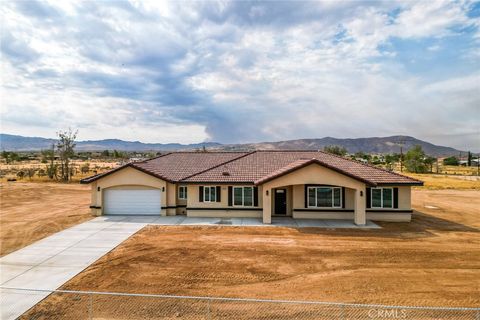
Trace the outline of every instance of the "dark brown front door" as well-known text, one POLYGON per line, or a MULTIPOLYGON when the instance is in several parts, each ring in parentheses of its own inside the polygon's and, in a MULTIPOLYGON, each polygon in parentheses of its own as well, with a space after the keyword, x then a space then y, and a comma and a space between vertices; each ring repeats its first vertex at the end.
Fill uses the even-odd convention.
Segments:
POLYGON ((274 214, 277 215, 286 215, 287 208, 286 203, 286 189, 276 189, 275 192, 275 210, 274 214))

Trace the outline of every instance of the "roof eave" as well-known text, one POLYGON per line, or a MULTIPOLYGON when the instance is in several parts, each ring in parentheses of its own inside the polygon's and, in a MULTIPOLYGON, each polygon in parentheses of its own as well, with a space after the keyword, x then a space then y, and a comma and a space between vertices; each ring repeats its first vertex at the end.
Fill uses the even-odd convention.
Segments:
POLYGON ((397 182, 379 183, 376 185, 380 186, 424 186, 424 182, 422 181, 414 181, 410 182, 397 182))
POLYGON ((99 174, 80 180, 81 185, 82 184, 89 184, 96 181, 101 179, 111 174, 121 170, 128 167, 138 170, 144 173, 154 177, 171 183, 175 183, 176 181, 167 178, 157 174, 135 165, 135 163, 129 163, 127 164, 126 164, 111 170, 104 173, 99 174))

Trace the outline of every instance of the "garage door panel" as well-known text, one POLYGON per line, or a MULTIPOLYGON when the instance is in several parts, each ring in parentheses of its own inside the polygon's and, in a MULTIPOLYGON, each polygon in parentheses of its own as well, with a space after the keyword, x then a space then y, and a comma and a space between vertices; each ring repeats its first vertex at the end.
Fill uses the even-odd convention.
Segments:
POLYGON ((142 215, 160 215, 161 209, 161 192, 157 189, 125 189, 117 190, 119 189, 108 190, 104 190, 104 214, 142 215))

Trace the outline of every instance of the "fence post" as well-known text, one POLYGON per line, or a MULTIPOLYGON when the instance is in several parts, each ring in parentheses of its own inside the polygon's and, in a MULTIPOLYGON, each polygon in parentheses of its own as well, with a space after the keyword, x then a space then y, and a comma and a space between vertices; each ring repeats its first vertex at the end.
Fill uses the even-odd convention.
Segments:
POLYGON ((93 318, 93 294, 91 293, 89 293, 89 319, 92 320, 93 318))
POLYGON ((207 319, 211 320, 211 299, 206 300, 208 301, 207 308, 207 319))

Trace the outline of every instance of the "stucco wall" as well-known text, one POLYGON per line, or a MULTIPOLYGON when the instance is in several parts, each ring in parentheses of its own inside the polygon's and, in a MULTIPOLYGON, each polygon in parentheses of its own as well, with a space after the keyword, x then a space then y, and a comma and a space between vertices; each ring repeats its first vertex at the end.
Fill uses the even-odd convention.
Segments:
POLYGON ((228 218, 235 218, 246 217, 261 218, 262 214, 262 209, 254 210, 211 210, 207 209, 203 210, 187 210, 187 216, 192 217, 205 217, 228 218))
POLYGON ((340 173, 317 164, 313 164, 297 170, 273 180, 263 184, 263 201, 266 205, 263 206, 263 219, 264 223, 270 223, 273 204, 273 189, 286 186, 293 186, 292 191, 292 212, 295 216, 295 209, 300 208, 304 208, 304 185, 309 184, 330 185, 346 187, 346 198, 347 196, 346 208, 355 209, 355 190, 363 191, 363 195, 357 204, 359 214, 364 216, 366 203, 365 196, 365 191, 366 187, 364 183, 344 175, 340 173), (267 197, 265 190, 270 190, 267 197))
POLYGON ((409 212, 368 212, 366 213, 368 221, 369 220, 376 221, 399 222, 410 222, 411 220, 411 213, 409 212))
MULTIPOLYGON (((390 186, 393 188, 398 188, 398 210, 410 210, 411 208, 411 187, 409 186, 390 186)), ((373 208, 369 208, 368 210, 383 211, 385 211, 380 208, 378 209, 373 208)))
POLYGON ((293 214, 293 218, 298 219, 332 219, 353 220, 354 218, 354 212, 337 212, 333 211, 325 212, 306 212, 294 211, 293 214))
MULTIPOLYGON (((92 209, 92 214, 99 215, 103 213, 103 194, 105 189, 111 188, 120 189, 146 188, 154 188, 162 190, 166 190, 167 184, 166 182, 162 180, 144 173, 136 169, 128 167, 125 168, 106 176, 92 183, 92 206, 101 207, 101 209, 92 209), (100 187, 100 191, 98 191, 98 187, 100 187)), ((161 192, 161 204, 162 208, 167 205, 167 197, 166 192, 161 192)), ((159 214, 166 215, 167 211, 163 208, 159 214)))
MULTIPOLYGON (((200 186, 220 186, 213 184, 191 184, 187 186, 188 192, 187 207, 196 208, 228 208, 228 185, 220 185, 221 189, 221 202, 199 202, 199 192, 200 186)), ((262 187, 258 187, 258 192, 259 196, 258 203, 258 207, 261 208, 262 206, 262 201, 261 197, 262 187)), ((230 185, 232 186, 239 187, 244 186, 248 187, 252 187, 252 185, 230 185)), ((240 208, 242 207, 235 206, 235 208, 240 208)))
MULTIPOLYGON (((109 188, 120 189, 135 189, 156 188, 162 190, 161 204, 162 208, 161 215, 167 215, 186 214, 193 217, 257 217, 270 218, 274 204, 273 197, 275 188, 287 188, 287 214, 300 219, 304 218, 323 219, 353 219, 354 212, 335 212, 335 210, 319 212, 296 211, 295 209, 305 209, 304 202, 304 184, 334 185, 345 187, 345 210, 355 210, 355 188, 364 192, 363 202, 365 202, 365 184, 327 168, 314 164, 288 174, 258 187, 258 207, 253 207, 261 210, 251 210, 252 207, 245 207, 247 211, 238 206, 228 207, 228 185, 221 185, 221 202, 199 202, 199 184, 187 184, 188 200, 178 200, 178 185, 166 182, 135 169, 128 167, 111 174, 92 183, 91 204, 96 208, 92 208, 92 214, 97 215, 102 214, 103 208, 102 198, 104 190, 109 188), (210 208, 216 208, 216 210, 207 210, 210 208), (270 194, 265 195, 268 189, 270 194)), ((410 212, 393 212, 380 209, 367 209, 367 219, 382 221, 410 221, 411 216, 410 212)), ((411 186, 399 186, 398 210, 411 210, 411 186)), ((216 184, 205 184, 202 186, 216 186, 216 184)), ((365 208, 364 204, 360 204, 360 208, 365 208)))
MULTIPOLYGON (((296 209, 305 208, 305 194, 304 185, 296 185, 294 186, 293 187, 293 209, 296 209)), ((349 188, 345 188, 345 209, 349 209, 353 210, 354 208, 355 194, 355 190, 349 188)))
MULTIPOLYGON (((262 187, 258 187, 258 206, 254 207, 244 207, 248 210, 241 210, 242 206, 228 206, 228 189, 229 185, 220 185, 221 193, 220 202, 199 202, 199 186, 218 186, 218 184, 191 184, 187 186, 188 194, 187 201, 187 215, 194 217, 261 217, 261 210, 249 210, 252 209, 261 209, 263 203, 261 197, 262 191, 262 187), (188 208, 195 208, 193 209, 205 208, 205 210, 189 210, 188 208), (214 208, 217 210, 207 210, 210 208, 214 208)), ((252 187, 252 185, 230 185, 233 186, 245 186, 252 187)))

